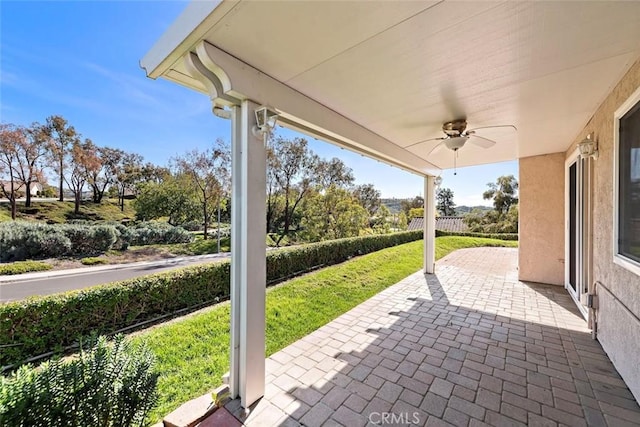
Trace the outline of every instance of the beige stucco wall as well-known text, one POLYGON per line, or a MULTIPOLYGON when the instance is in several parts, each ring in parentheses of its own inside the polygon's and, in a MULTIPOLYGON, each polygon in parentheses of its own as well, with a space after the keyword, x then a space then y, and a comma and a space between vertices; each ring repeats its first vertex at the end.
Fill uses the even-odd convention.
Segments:
POLYGON ((519 280, 559 285, 564 284, 564 184, 564 173, 565 153, 560 153, 523 158, 519 160, 519 274, 519 280))
MULTIPOLYGON (((613 135, 614 113, 620 106, 640 85, 640 59, 612 90, 610 94, 600 106, 588 124, 573 142, 565 154, 567 159, 575 149, 577 143, 593 132, 599 144, 600 157, 594 163, 593 253, 593 270, 594 282, 601 282, 614 293, 636 316, 640 317, 640 277, 626 269, 613 263, 613 166, 614 144, 613 135)), ((628 313, 604 289, 597 290, 599 301, 599 309, 597 313, 597 335, 598 339, 636 398, 640 402, 640 324, 628 313)))

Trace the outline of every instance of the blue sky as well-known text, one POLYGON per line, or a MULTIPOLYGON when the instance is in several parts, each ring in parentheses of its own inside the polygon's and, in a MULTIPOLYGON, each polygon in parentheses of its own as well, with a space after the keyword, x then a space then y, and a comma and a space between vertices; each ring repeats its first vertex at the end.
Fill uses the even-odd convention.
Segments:
MULTIPOLYGON (((217 138, 230 139, 230 123, 212 115, 210 102, 207 97, 172 83, 147 79, 138 62, 185 7, 186 2, 140 1, 80 1, 62 2, 4 1, 0 3, 0 121, 26 125, 54 114, 63 115, 83 136, 92 139, 97 145, 110 146, 141 153, 147 161, 164 165, 170 157, 196 147, 204 148, 217 138)), ((319 141, 310 140, 311 148, 323 157, 339 157, 353 169, 357 183, 373 183, 382 193, 383 197, 411 197, 423 193, 423 178, 319 141)), ((499 164, 459 169, 455 177, 452 171, 443 171, 443 186, 454 190, 454 201, 459 205, 490 204, 480 196, 488 183, 505 174, 517 174, 517 161, 499 164)))

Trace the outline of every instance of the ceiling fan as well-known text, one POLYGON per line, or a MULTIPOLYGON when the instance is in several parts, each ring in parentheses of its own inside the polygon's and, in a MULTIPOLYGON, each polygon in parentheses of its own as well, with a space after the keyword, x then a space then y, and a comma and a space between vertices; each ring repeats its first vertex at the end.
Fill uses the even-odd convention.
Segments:
POLYGON ((497 143, 494 141, 476 134, 476 131, 481 129, 502 128, 512 128, 517 131, 517 128, 513 125, 503 125, 485 126, 467 130, 467 123, 465 119, 455 120, 456 121, 445 122, 442 127, 445 137, 433 138, 410 145, 404 148, 407 148, 435 140, 442 141, 434 147, 429 153, 430 154, 434 151, 444 146, 455 152, 464 146, 468 139, 473 144, 483 148, 489 148, 497 143))
POLYGON ((503 125, 485 126, 467 130, 467 123, 465 119, 460 119, 448 122, 445 122, 442 126, 445 137, 433 138, 410 145, 404 148, 411 147, 431 141, 437 140, 442 141, 432 148, 428 155, 444 147, 448 148, 454 152, 454 170, 455 168, 455 162, 458 150, 464 146, 468 140, 473 144, 485 149, 493 146, 497 143, 492 140, 476 134, 476 131, 481 129, 502 128, 512 128, 517 131, 517 128, 513 125, 503 125))

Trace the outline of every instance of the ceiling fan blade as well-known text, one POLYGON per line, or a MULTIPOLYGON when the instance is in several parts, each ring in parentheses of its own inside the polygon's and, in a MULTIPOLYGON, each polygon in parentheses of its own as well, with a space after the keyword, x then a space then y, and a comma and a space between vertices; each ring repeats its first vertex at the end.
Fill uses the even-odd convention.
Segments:
POLYGON ((448 138, 440 137, 438 138, 433 138, 417 142, 404 147, 402 147, 406 149, 408 148, 431 141, 436 140, 443 140, 448 138))
POLYGON ((474 144, 483 148, 489 148, 496 144, 496 142, 492 140, 473 134, 472 136, 471 134, 470 142, 474 144))
POLYGON ((438 138, 443 140, 434 147, 427 155, 428 156, 429 156, 433 153, 439 151, 444 147, 445 147, 445 141, 443 141, 449 138, 438 138))
POLYGON ((505 128, 509 127, 514 129, 516 132, 517 130, 516 126, 512 125, 495 125, 493 126, 489 126, 479 127, 467 130, 467 133, 472 133, 476 131, 477 130, 483 129, 500 128, 505 128))

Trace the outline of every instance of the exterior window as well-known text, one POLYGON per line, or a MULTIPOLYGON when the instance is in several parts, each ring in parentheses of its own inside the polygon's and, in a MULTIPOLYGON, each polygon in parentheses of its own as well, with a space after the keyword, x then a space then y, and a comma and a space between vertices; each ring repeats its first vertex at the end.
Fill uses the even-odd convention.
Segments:
POLYGON ((619 118, 618 161, 618 207, 617 254, 631 261, 635 266, 640 266, 640 102, 636 102, 628 111, 619 118))

